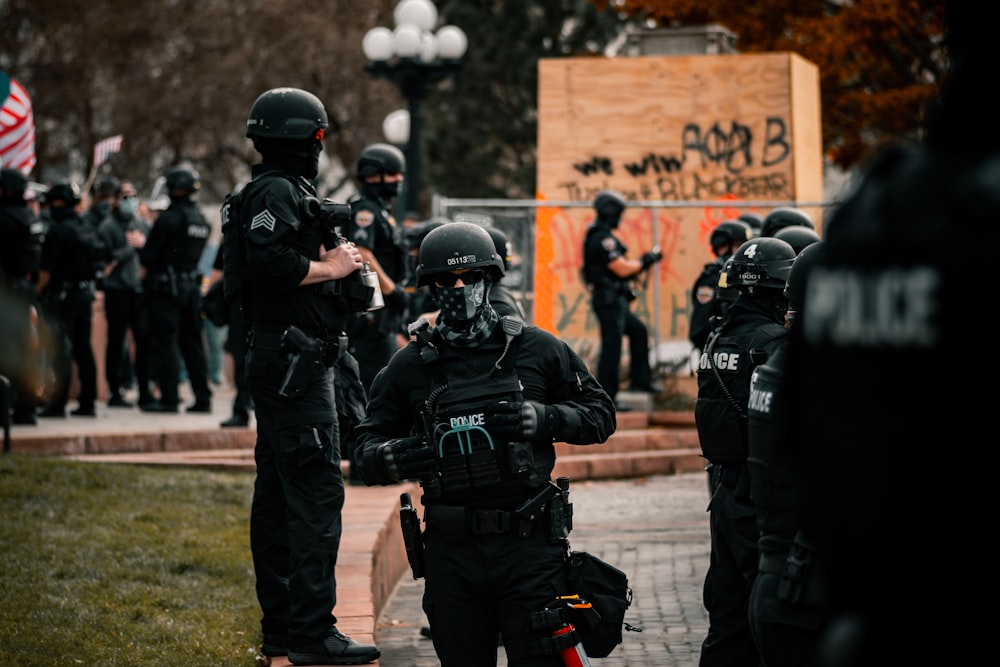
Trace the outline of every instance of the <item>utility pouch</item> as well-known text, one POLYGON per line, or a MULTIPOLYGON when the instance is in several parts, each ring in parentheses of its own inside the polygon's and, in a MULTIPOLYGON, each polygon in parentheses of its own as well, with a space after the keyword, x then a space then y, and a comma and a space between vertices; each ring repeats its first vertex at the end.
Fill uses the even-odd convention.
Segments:
POLYGON ((296 327, 290 325, 283 334, 282 346, 292 351, 290 363, 278 391, 279 395, 285 398, 294 398, 300 395, 319 377, 326 371, 325 356, 325 344, 320 340, 309 337, 296 327))

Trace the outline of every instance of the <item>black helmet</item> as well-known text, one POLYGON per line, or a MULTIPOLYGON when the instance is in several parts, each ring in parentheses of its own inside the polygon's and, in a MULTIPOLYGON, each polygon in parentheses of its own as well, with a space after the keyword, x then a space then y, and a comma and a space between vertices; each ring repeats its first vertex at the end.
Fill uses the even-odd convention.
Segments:
POLYGON ((248 116, 246 136, 253 138, 292 139, 322 139, 322 135, 316 136, 318 130, 324 130, 329 127, 328 115, 322 102, 313 94, 304 90, 288 87, 282 87, 269 90, 260 95, 254 103, 248 116))
POLYGON ((93 189, 94 194, 99 197, 109 197, 117 195, 118 191, 120 190, 121 184, 119 179, 113 176, 109 176, 102 179, 96 183, 93 189))
POLYGON ((782 290, 785 286, 788 275, 796 255, 794 249, 786 242, 777 238, 759 237, 743 244, 733 256, 731 267, 726 273, 727 286, 739 288, 743 292, 753 295, 757 288, 770 288, 782 290))
POLYGON ((357 176, 361 178, 382 173, 392 174, 405 172, 406 166, 405 156, 400 149, 392 145, 383 143, 376 143, 368 146, 362 151, 357 163, 357 176))
POLYGON ((165 185, 168 193, 177 190, 181 190, 189 192, 195 192, 201 188, 200 177, 198 173, 192 169, 181 167, 174 167, 167 172, 165 179, 165 185))
POLYGON ((404 235, 409 249, 419 248, 419 247, 429 232, 443 225, 451 222, 448 218, 436 217, 425 221, 420 222, 406 229, 404 235))
POLYGON ((760 236, 765 237, 773 237, 777 231, 783 228, 791 226, 802 226, 815 230, 815 226, 810 216, 798 209, 789 207, 781 207, 773 210, 764 217, 761 228, 760 236))
POLYGON ((75 182, 63 182, 53 185, 45 194, 45 201, 49 204, 56 200, 60 200, 72 206, 78 204, 81 199, 81 189, 75 182))
POLYGON ((798 256, 804 248, 821 240, 820 235, 812 229, 802 226, 791 226, 780 229, 774 234, 774 238, 779 238, 789 243, 793 248, 798 256))
POLYGON ((14 168, 4 168, 0 170, 0 187, 3 191, 4 198, 10 200, 23 199, 24 195, 28 188, 28 179, 21 170, 14 168))
POLYGON ((741 221, 737 221, 727 220, 717 225, 710 234, 710 244, 713 249, 720 246, 728 245, 732 243, 741 244, 751 238, 752 234, 751 228, 745 223, 741 221))
POLYGON ((492 226, 484 227, 494 242, 495 249, 500 255, 503 261, 505 271, 509 270, 512 259, 513 247, 507 235, 501 230, 492 226))
POLYGON ((757 214, 749 212, 743 212, 736 219, 745 223, 751 228, 752 235, 758 235, 762 227, 762 218, 757 214))
POLYGON ((789 310, 801 310, 804 301, 807 275, 818 262, 822 255, 824 245, 822 241, 818 241, 803 249, 797 256, 787 277, 787 281, 784 290, 784 294, 788 300, 789 310))
POLYGON ((469 269, 482 267, 496 269, 490 272, 496 280, 505 274, 503 259, 497 252, 493 241, 486 229, 474 223, 458 221, 442 225, 429 232, 420 245, 419 258, 416 274, 418 287, 432 282, 433 275, 452 271, 456 269, 469 269))
POLYGON ((611 217, 616 217, 622 213, 626 207, 626 203, 624 197, 618 192, 614 190, 603 190, 598 193, 593 202, 593 207, 599 215, 611 217))

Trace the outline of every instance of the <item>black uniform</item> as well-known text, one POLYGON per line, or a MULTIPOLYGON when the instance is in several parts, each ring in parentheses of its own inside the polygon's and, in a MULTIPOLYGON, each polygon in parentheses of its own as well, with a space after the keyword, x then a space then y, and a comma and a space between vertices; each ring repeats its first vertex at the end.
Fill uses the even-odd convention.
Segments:
POLYGON ((37 399, 40 361, 37 340, 37 326, 32 324, 31 311, 36 306, 35 283, 40 264, 44 226, 24 202, 23 191, 28 180, 14 169, 4 169, 0 175, 0 188, 3 192, 0 198, 0 237, 3 241, 0 250, 0 317, 3 321, 6 343, 0 351, 0 375, 6 376, 12 383, 13 423, 34 423, 34 410, 37 399))
MULTIPOLYGON (((225 324, 227 328, 227 333, 224 348, 232 355, 235 392, 232 410, 232 419, 246 424, 249 419, 249 413, 253 405, 245 370, 245 364, 248 347, 249 326, 243 311, 243 306, 238 299, 224 300, 225 318, 225 324)), ((220 244, 213 263, 213 270, 224 271, 224 252, 220 244)))
POLYGON ((699 362, 695 416, 703 455, 710 463, 712 497, 709 505, 711 538, 710 567, 705 579, 704 598, 711 625, 702 647, 700 665, 758 665, 760 659, 748 624, 747 605, 758 566, 757 527, 747 467, 748 437, 747 411, 750 392, 750 380, 754 365, 751 349, 770 354, 787 333, 771 300, 742 296, 731 305, 726 321, 711 334, 699 362))
POLYGON ((630 303, 635 299, 632 278, 621 279, 608 268, 608 264, 616 258, 625 256, 627 249, 612 233, 612 226, 599 217, 586 231, 583 249, 583 277, 591 289, 591 305, 600 324, 601 344, 596 376, 602 386, 612 399, 616 397, 620 381, 619 369, 621 364, 622 342, 624 336, 628 336, 630 361, 629 378, 631 388, 647 388, 651 386, 651 371, 649 361, 648 327, 630 310, 630 303))
POLYGON ((529 326, 509 343, 499 325, 485 342, 472 348, 452 345, 435 330, 429 339, 441 358, 428 364, 420 356, 430 350, 415 340, 397 352, 372 385, 367 416, 357 431, 367 484, 392 483, 376 457, 379 446, 392 439, 424 434, 424 412, 432 424, 431 446, 436 450, 440 476, 421 480, 425 510, 426 580, 423 607, 429 620, 436 651, 443 667, 480 667, 496 665, 496 634, 501 631, 510 666, 563 665, 558 655, 538 654, 531 644, 549 633, 529 629, 529 615, 544 608, 556 596, 566 547, 564 539, 553 539, 549 514, 543 513, 527 531, 530 522, 520 523, 512 511, 548 485, 555 460, 554 440, 583 445, 603 442, 616 430, 614 405, 581 360, 567 345, 543 330, 529 326), (511 450, 466 425, 485 423, 487 433, 491 427, 491 408, 504 401, 545 403, 545 416, 536 438, 511 450), (519 536, 519 528, 531 534, 519 536))
POLYGON ((708 336, 723 314, 723 301, 717 298, 717 289, 720 275, 726 262, 732 253, 716 257, 712 262, 706 264, 693 285, 691 291, 691 297, 692 310, 689 329, 689 340, 699 352, 703 351, 708 336))
POLYGON ((258 435, 255 451, 257 473, 251 515, 251 541, 264 636, 287 636, 292 645, 319 641, 337 620, 330 615, 336 604, 335 568, 342 529, 341 512, 345 498, 340 453, 333 364, 342 348, 346 311, 340 299, 332 295, 332 283, 298 286, 309 270, 309 260, 318 260, 323 233, 317 221, 303 218, 303 199, 317 196, 310 182, 266 163, 253 166, 253 180, 242 190, 239 220, 246 236, 246 268, 250 278, 247 314, 251 325, 250 346, 246 361, 246 375, 256 414, 258 435), (287 346, 284 333, 292 326, 324 346, 324 362, 315 367, 298 393, 285 397, 280 393, 293 349, 287 346))
POLYGON ((144 285, 152 318, 152 346, 157 359, 157 377, 160 393, 159 404, 168 410, 176 410, 179 403, 178 387, 182 357, 195 401, 193 408, 208 412, 211 401, 201 312, 201 277, 198 272, 198 264, 212 229, 196 203, 187 196, 172 196, 170 205, 158 217, 140 254, 141 263, 146 269, 144 285))
POLYGON ((108 256, 105 247, 99 238, 95 227, 81 218, 72 207, 51 207, 52 221, 45 235, 40 268, 51 275, 41 298, 46 319, 53 331, 57 346, 51 363, 57 382, 44 415, 63 416, 69 394, 72 377, 72 363, 76 364, 80 387, 78 398, 80 412, 93 414, 97 394, 96 365, 91 345, 92 305, 96 295, 95 276, 102 272, 108 256))
POLYGON ((375 187, 362 183, 360 193, 349 200, 352 211, 352 219, 343 231, 348 240, 360 247, 369 248, 385 272, 398 286, 394 292, 384 296, 385 308, 376 311, 359 313, 351 316, 347 331, 350 341, 350 349, 360 368, 362 384, 368 389, 376 374, 383 368, 397 348, 397 335, 401 330, 408 300, 403 287, 407 277, 407 264, 405 250, 386 200, 369 191, 375 187))
POLYGON ((150 352, 148 318, 140 316, 141 287, 139 251, 126 241, 126 231, 139 231, 148 237, 151 227, 132 213, 126 213, 117 208, 112 208, 109 214, 99 225, 98 232, 108 249, 113 266, 111 272, 103 280, 104 307, 107 324, 107 343, 105 359, 105 374, 111 398, 121 397, 123 379, 126 375, 123 365, 128 357, 126 338, 128 331, 132 332, 135 345, 134 362, 136 380, 140 390, 140 399, 147 398, 149 394, 150 372, 150 352))
POLYGON ((758 570, 749 601, 751 629, 764 663, 769 667, 815 664, 820 632, 827 618, 828 600, 822 576, 823 562, 805 522, 808 494, 807 443, 795 442, 788 438, 788 411, 790 398, 781 390, 788 363, 787 338, 783 338, 766 363, 755 368, 750 386, 748 442, 749 446, 748 465, 751 481, 751 498, 755 508, 759 532, 758 547, 760 554, 758 570))

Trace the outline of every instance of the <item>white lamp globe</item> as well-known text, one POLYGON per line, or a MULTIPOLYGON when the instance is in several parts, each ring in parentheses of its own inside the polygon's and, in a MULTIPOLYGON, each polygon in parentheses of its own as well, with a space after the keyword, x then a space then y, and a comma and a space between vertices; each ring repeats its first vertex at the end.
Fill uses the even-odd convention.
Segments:
POLYGON ((375 27, 368 31, 363 38, 362 45, 364 54, 368 60, 376 62, 388 61, 393 56, 393 32, 387 28, 383 27, 375 27))
POLYGON ((415 58, 420 54, 421 44, 421 32, 419 28, 412 24, 403 24, 396 27, 393 33, 395 54, 401 58, 415 58))
POLYGON ((428 0, 401 0, 397 5, 394 11, 394 19, 396 25, 410 24, 415 25, 422 31, 432 31, 437 20, 437 10, 435 5, 428 0))
POLYGON ((468 45, 466 34, 458 26, 446 25, 438 30, 436 34, 438 43, 438 53, 441 58, 447 60, 459 60, 464 54, 468 45))

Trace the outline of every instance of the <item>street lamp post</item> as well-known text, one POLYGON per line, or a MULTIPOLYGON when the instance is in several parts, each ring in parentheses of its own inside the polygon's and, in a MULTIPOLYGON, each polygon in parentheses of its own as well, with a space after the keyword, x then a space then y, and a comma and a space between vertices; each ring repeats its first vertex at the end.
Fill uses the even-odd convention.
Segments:
POLYGON ((393 82, 407 101, 409 114, 409 136, 406 145, 407 171, 405 179, 406 210, 419 211, 421 168, 421 135, 423 116, 422 103, 432 88, 442 81, 454 75, 461 67, 460 61, 467 47, 466 34, 457 26, 447 25, 432 32, 437 21, 437 8, 428 0, 400 0, 394 11, 395 28, 377 27, 371 29, 364 35, 362 46, 368 62, 364 68, 374 78, 385 78, 393 82))

